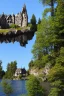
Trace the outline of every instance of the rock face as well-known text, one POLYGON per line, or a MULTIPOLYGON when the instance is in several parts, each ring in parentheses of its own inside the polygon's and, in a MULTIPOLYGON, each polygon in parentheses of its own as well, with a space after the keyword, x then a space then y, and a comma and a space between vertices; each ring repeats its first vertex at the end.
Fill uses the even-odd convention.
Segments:
POLYGON ((17 30, 19 31, 15 30, 12 30, 5 34, 1 33, 0 36, 0 43, 4 43, 2 42, 8 43, 13 42, 14 44, 15 41, 19 42, 21 46, 26 46, 27 43, 28 45, 28 40, 31 40, 32 39, 34 35, 34 31, 33 31, 26 29, 24 30, 17 30))
POLYGON ((11 24, 15 24, 22 27, 26 27, 28 23, 28 16, 27 11, 25 3, 22 9, 22 12, 19 13, 15 15, 14 14, 12 15, 5 15, 4 12, 1 16, 0 14, 0 27, 2 28, 6 28, 10 26, 11 24))
POLYGON ((36 70, 38 69, 31 69, 30 72, 31 75, 38 76, 39 74, 40 73, 36 70))
POLYGON ((49 73, 50 68, 50 64, 47 64, 44 69, 43 72, 43 74, 48 75, 49 73))

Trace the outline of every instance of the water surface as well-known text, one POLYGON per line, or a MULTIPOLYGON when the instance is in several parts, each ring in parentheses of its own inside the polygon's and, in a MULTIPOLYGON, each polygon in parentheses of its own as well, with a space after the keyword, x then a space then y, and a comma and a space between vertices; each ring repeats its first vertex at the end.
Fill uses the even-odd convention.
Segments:
MULTIPOLYGON (((18 96, 23 94, 27 94, 26 85, 26 81, 24 80, 12 80, 11 83, 13 87, 14 91, 12 95, 11 93, 11 96, 18 96)), ((0 87, 0 96, 6 96, 2 89, 1 84, 0 87)), ((0 81, 1 83, 1 79, 0 81)))

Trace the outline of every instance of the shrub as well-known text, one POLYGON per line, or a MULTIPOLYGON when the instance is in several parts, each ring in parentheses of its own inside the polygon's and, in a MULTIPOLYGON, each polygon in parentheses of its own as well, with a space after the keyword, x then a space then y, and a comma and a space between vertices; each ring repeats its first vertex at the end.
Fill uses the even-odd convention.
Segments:
POLYGON ((44 90, 40 84, 39 80, 34 76, 32 74, 29 78, 29 81, 28 79, 27 84, 28 96, 46 96, 44 94, 44 90))
POLYGON ((11 24, 10 27, 11 28, 19 28, 19 26, 15 24, 11 24))
POLYGON ((7 95, 5 96, 9 96, 13 93, 13 89, 9 81, 4 79, 4 81, 3 79, 1 83, 3 90, 3 92, 7 95))

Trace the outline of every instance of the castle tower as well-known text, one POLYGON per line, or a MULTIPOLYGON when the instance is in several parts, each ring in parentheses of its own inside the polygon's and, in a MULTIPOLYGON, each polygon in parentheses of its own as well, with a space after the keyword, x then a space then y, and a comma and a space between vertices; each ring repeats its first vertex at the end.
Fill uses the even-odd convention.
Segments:
POLYGON ((15 24, 15 16, 16 15, 12 14, 12 23, 15 24))
POLYGON ((22 19, 21 12, 15 15, 15 24, 21 27, 22 25, 22 19))
POLYGON ((28 24, 28 18, 27 11, 25 3, 22 9, 22 27, 26 27, 28 24))

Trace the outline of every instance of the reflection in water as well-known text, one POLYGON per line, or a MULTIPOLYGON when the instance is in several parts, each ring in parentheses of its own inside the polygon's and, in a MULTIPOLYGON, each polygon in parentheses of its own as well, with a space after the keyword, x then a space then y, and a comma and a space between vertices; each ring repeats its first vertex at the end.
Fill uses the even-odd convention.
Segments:
POLYGON ((22 33, 24 32, 18 31, 15 35, 15 32, 10 32, 5 35, 1 34, 0 35, 0 43, 4 43, 2 42, 8 43, 13 42, 14 44, 15 41, 19 42, 21 46, 26 46, 27 43, 28 45, 28 40, 31 40, 33 38, 34 34, 34 32, 33 31, 29 31, 22 33))
POLYGON ((27 93, 26 88, 26 84, 25 86, 26 81, 24 80, 21 81, 21 80, 16 81, 15 79, 12 83, 14 89, 14 93, 10 96, 18 96, 22 94, 26 94, 27 93))
MULTIPOLYGON (((11 82, 13 89, 13 94, 10 95, 13 96, 19 96, 23 94, 27 94, 26 85, 26 81, 24 80, 12 80, 11 82)), ((0 96, 6 96, 3 91, 1 85, 0 86, 0 96)))

